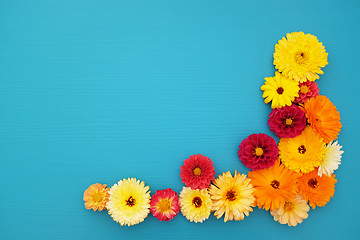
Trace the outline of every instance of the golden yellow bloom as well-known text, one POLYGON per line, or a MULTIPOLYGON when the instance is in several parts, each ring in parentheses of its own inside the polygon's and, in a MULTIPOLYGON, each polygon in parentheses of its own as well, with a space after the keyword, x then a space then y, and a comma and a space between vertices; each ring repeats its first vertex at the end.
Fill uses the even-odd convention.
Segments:
POLYGON ((279 72, 275 72, 275 76, 271 77, 265 78, 265 84, 261 86, 261 90, 263 90, 263 97, 266 104, 272 101, 271 108, 279 108, 292 105, 292 101, 299 96, 299 89, 298 82, 292 80, 286 77, 279 72))
POLYGON ((283 203, 281 203, 280 208, 276 210, 273 210, 269 213, 273 216, 275 221, 277 221, 282 224, 287 224, 290 226, 295 226, 299 223, 302 223, 303 219, 305 219, 309 216, 307 212, 311 209, 310 208, 307 203, 307 202, 302 195, 296 195, 293 200, 288 200, 283 203))
POLYGON ((318 40, 316 36, 309 34, 305 34, 302 32, 292 32, 294 33, 289 33, 284 37, 275 45, 274 60, 273 64, 274 64, 276 69, 291 79, 301 82, 310 81, 314 81, 319 78, 318 74, 324 74, 320 67, 324 67, 328 64, 327 59, 328 53, 326 53, 324 45, 318 40))
POLYGON ((210 186, 209 191, 211 197, 212 203, 212 210, 215 211, 214 215, 219 219, 225 212, 224 222, 231 220, 235 220, 239 221, 244 219, 244 215, 249 216, 247 215, 254 210, 250 207, 254 204, 255 199, 253 195, 254 189, 250 183, 250 179, 246 178, 246 175, 238 173, 236 170, 233 178, 230 172, 228 172, 218 176, 210 186))
POLYGON ((180 199, 180 205, 182 214, 189 220, 196 223, 201 222, 209 218, 211 211, 211 201, 210 196, 207 191, 207 189, 198 190, 200 189, 192 190, 192 189, 188 187, 184 187, 180 194, 179 201, 180 199))
POLYGON ((135 178, 130 178, 121 180, 116 184, 112 186, 109 192, 110 194, 109 201, 106 205, 109 213, 115 221, 120 223, 122 225, 128 225, 128 226, 137 224, 143 221, 147 216, 149 212, 150 202, 150 194, 149 187, 144 185, 146 184, 143 181, 141 182, 135 178))
POLYGON ((324 156, 325 151, 325 147, 323 139, 319 135, 314 132, 310 126, 307 126, 300 135, 294 138, 281 138, 278 143, 279 151, 280 158, 283 164, 291 170, 298 172, 307 173, 315 169, 314 168, 319 166, 324 156))
POLYGON ((106 208, 106 203, 108 202, 109 194, 109 188, 105 188, 108 186, 105 184, 94 183, 96 184, 92 184, 89 188, 85 190, 83 198, 84 202, 85 200, 85 205, 86 209, 90 209, 101 211, 106 208))

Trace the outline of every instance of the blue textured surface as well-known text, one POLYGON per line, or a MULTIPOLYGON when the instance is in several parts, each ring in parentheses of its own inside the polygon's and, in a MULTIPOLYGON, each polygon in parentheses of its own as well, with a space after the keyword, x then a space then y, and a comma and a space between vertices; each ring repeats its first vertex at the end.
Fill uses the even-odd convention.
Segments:
POLYGON ((320 239, 349 238, 358 233, 358 203, 359 196, 358 178, 359 112, 358 101, 359 77, 358 70, 360 51, 359 39, 360 33, 359 1, 340 1, 336 4, 329 1, 262 1, 245 2, 237 1, 61 1, 2 1, 0 3, 0 136, 1 185, 0 198, 0 239, 169 239, 205 238, 228 239, 260 238, 269 239, 320 239), (164 223, 150 216, 141 224, 128 228, 115 223, 105 211, 100 213, 85 210, 81 194, 91 183, 99 182, 111 185, 124 177, 136 177, 146 182, 153 191, 170 187, 179 192, 183 186, 179 176, 179 167, 189 155, 201 153, 213 159, 217 175, 229 170, 249 171, 238 161, 237 148, 242 139, 253 133, 261 132, 271 134, 266 123, 271 106, 263 104, 260 88, 266 77, 275 75, 272 55, 275 43, 288 32, 300 30, 317 36, 324 44, 329 55, 329 64, 324 69, 325 74, 317 81, 321 94, 328 96, 338 108, 344 125, 338 141, 344 146, 343 164, 336 173, 338 180, 334 199, 324 207, 309 211, 309 218, 295 229, 275 222, 267 211, 256 209, 243 222, 224 222, 212 216, 202 224, 189 223, 180 213, 172 222, 164 223))

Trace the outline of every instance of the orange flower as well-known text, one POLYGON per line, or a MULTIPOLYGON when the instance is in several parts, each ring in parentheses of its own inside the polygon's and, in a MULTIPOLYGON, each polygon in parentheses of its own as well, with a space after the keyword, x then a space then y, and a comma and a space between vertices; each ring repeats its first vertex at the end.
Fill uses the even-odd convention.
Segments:
POLYGON ((279 209, 280 203, 284 203, 288 199, 293 199, 297 193, 297 189, 296 182, 299 174, 292 171, 288 169, 282 164, 281 165, 278 159, 273 166, 269 168, 249 172, 248 175, 251 180, 251 184, 254 186, 255 190, 254 195, 256 199, 256 204, 259 208, 263 208, 267 210, 271 209, 272 210, 279 209))
POLYGON ((316 169, 300 177, 297 184, 298 184, 299 191, 303 194, 304 198, 309 201, 309 205, 313 208, 317 206, 325 206, 325 204, 329 202, 331 197, 333 197, 335 190, 335 184, 337 181, 334 174, 330 176, 323 175, 322 177, 318 176, 318 169, 316 169))
POLYGON ((86 209, 90 209, 101 211, 106 208, 106 203, 108 202, 109 198, 109 188, 105 188, 108 186, 104 184, 95 183, 85 190, 83 198, 84 202, 85 200, 85 205, 86 209))
POLYGON ((333 103, 325 96, 320 95, 316 97, 309 99, 303 106, 304 111, 309 122, 316 133, 318 133, 324 140, 326 144, 336 139, 338 135, 341 130, 342 125, 340 121, 340 115, 333 103))

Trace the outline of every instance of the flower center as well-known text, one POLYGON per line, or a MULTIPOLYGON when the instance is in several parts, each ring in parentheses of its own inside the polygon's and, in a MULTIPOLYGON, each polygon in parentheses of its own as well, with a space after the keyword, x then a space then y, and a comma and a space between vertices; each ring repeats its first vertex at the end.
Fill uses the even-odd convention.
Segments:
POLYGON ((275 180, 273 180, 270 185, 275 189, 279 189, 279 185, 280 185, 279 181, 275 180))
POLYGON ((171 203, 169 199, 167 198, 163 198, 165 199, 161 199, 158 203, 157 206, 159 211, 162 212, 166 212, 170 210, 171 208, 171 203))
POLYGON ((285 212, 289 212, 294 210, 294 203, 290 201, 286 201, 284 204, 284 210, 285 212))
POLYGON ((132 207, 136 204, 136 200, 131 196, 126 200, 126 205, 130 207, 132 207))
POLYGON ((318 124, 319 123, 321 122, 319 117, 317 115, 315 116, 315 120, 318 124))
POLYGON ((258 157, 262 156, 264 152, 262 148, 260 147, 256 147, 254 151, 254 155, 258 156, 258 157))
POLYGON ((234 201, 236 199, 235 192, 233 190, 229 190, 231 191, 228 191, 226 195, 226 199, 230 201, 234 201))
POLYGON ((290 118, 286 118, 285 123, 287 126, 292 126, 293 122, 292 118, 288 117, 290 118))
POLYGON ((282 93, 283 95, 284 89, 282 87, 278 87, 280 88, 277 88, 277 93, 281 95, 282 93))
POLYGON ((93 194, 92 197, 92 201, 97 202, 101 202, 103 198, 103 194, 101 192, 97 192, 93 194))
POLYGON ((193 202, 192 200, 193 205, 197 208, 201 207, 202 203, 202 201, 200 197, 197 197, 193 198, 193 202))
POLYGON ((300 92, 304 94, 308 93, 309 91, 310 93, 310 90, 308 86, 306 85, 302 85, 300 88, 300 92))
POLYGON ((297 52, 295 56, 295 60, 297 64, 302 64, 306 61, 306 57, 305 53, 300 51, 301 52, 297 52))
POLYGON ((201 168, 197 167, 193 169, 193 173, 195 176, 199 176, 200 175, 202 171, 201 168))
POLYGON ((305 154, 306 150, 306 147, 303 145, 302 145, 298 148, 298 152, 301 154, 305 154))
POLYGON ((308 183, 309 187, 313 188, 314 190, 317 186, 318 188, 318 182, 316 178, 313 178, 309 179, 308 183))

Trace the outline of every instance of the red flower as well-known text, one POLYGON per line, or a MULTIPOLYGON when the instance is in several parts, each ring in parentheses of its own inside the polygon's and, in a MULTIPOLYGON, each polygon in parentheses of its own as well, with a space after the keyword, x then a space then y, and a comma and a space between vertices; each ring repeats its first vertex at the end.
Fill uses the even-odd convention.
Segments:
POLYGON ((265 134, 260 133, 258 134, 253 134, 249 136, 241 142, 238 153, 241 161, 245 166, 253 170, 258 170, 267 168, 273 165, 278 156, 278 148, 275 140, 271 137, 265 134))
POLYGON ((299 96, 295 98, 294 103, 301 104, 305 103, 308 99, 315 97, 319 95, 319 89, 317 83, 314 81, 308 81, 300 83, 299 84, 299 88, 300 88, 299 92, 299 96))
POLYGON ((294 105, 287 106, 280 108, 274 109, 269 115, 268 124, 271 131, 275 133, 277 137, 282 138, 293 138, 301 134, 304 129, 306 125, 306 119, 305 114, 300 107, 294 105))
POLYGON ((207 157, 200 154, 196 155, 189 156, 189 159, 184 160, 184 165, 180 167, 181 171, 180 176, 184 184, 192 189, 202 189, 206 188, 210 185, 211 181, 215 179, 214 175, 215 175, 214 167, 213 166, 213 162, 207 157))
POLYGON ((153 215, 161 221, 168 221, 174 218, 178 213, 180 209, 178 194, 174 191, 172 189, 168 188, 169 189, 160 190, 156 191, 156 192, 152 197, 150 203, 150 210, 153 215))

